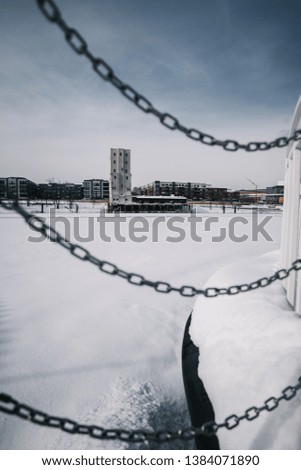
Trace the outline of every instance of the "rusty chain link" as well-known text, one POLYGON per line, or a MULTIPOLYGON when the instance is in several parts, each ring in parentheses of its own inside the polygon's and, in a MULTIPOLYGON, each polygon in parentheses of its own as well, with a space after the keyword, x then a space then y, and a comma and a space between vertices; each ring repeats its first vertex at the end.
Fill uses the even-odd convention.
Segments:
POLYGON ((241 284, 223 288, 211 287, 201 289, 191 286, 184 285, 180 287, 173 287, 170 283, 163 281, 152 281, 137 273, 128 272, 121 269, 116 265, 108 261, 98 259, 82 246, 75 244, 61 236, 53 227, 48 225, 42 218, 32 215, 16 202, 4 202, 0 197, 0 205, 7 210, 13 210, 20 214, 30 227, 43 235, 51 241, 57 243, 70 252, 75 257, 83 261, 87 261, 96 266, 103 272, 110 275, 120 277, 126 280, 131 284, 138 286, 147 286, 153 288, 156 292, 163 293, 177 292, 184 297, 193 297, 197 295, 203 295, 208 298, 215 297, 219 295, 235 295, 239 293, 246 292, 262 287, 268 286, 278 280, 282 280, 288 277, 292 271, 297 271, 301 270, 301 259, 298 259, 293 262, 290 268, 277 270, 272 276, 264 277, 250 283, 241 284))
POLYGON ((238 426, 242 420, 251 421, 257 418, 264 411, 270 412, 276 409, 282 400, 288 401, 295 397, 301 386, 301 377, 299 377, 297 385, 286 387, 278 398, 272 397, 268 398, 261 407, 254 406, 247 409, 243 415, 239 416, 235 414, 228 416, 221 424, 214 421, 205 422, 201 427, 191 427, 169 431, 163 430, 154 432, 142 430, 112 429, 108 429, 95 425, 81 424, 69 419, 50 415, 18 401, 5 393, 0 393, 0 412, 16 416, 42 426, 57 428, 65 432, 73 434, 83 434, 101 440, 118 440, 132 442, 146 442, 150 441, 165 442, 177 439, 188 440, 200 435, 207 436, 215 435, 219 430, 223 428, 231 430, 238 426))
POLYGON ((120 91, 124 96, 141 110, 146 113, 151 114, 158 118, 162 125, 171 130, 177 130, 183 133, 189 138, 193 140, 198 141, 209 146, 219 146, 228 151, 244 150, 248 152, 262 151, 274 148, 281 148, 286 146, 292 141, 301 141, 301 129, 295 130, 293 134, 289 137, 280 137, 270 142, 250 142, 246 144, 241 144, 235 140, 230 139, 224 140, 219 140, 212 136, 193 128, 189 128, 182 125, 176 117, 166 112, 162 112, 155 108, 151 102, 129 85, 125 83, 115 75, 112 67, 103 59, 94 56, 89 49, 87 42, 78 31, 74 28, 69 27, 62 17, 61 12, 53 0, 36 0, 38 6, 45 16, 51 23, 56 24, 62 31, 69 46, 79 55, 83 56, 89 60, 94 71, 104 80, 110 83, 120 91))

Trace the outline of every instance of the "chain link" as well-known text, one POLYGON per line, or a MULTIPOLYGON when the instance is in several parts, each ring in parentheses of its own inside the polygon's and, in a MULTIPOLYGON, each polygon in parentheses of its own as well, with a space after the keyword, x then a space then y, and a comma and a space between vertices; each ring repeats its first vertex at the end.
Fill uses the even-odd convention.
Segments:
POLYGON ((301 259, 298 259, 292 263, 291 267, 287 269, 280 269, 269 277, 264 277, 250 283, 246 284, 233 285, 225 288, 210 287, 201 289, 191 286, 184 285, 180 287, 173 287, 170 283, 162 281, 152 281, 137 273, 129 272, 123 270, 113 263, 94 257, 89 251, 81 246, 64 239, 54 228, 50 226, 42 219, 29 213, 21 206, 16 202, 8 203, 0 198, 0 205, 7 210, 13 210, 22 216, 25 221, 29 224, 31 228, 40 233, 53 242, 57 243, 70 252, 71 255, 83 261, 87 261, 96 266, 102 272, 113 276, 117 276, 128 281, 131 284, 138 286, 149 286, 159 293, 165 293, 176 292, 185 297, 193 297, 197 295, 203 295, 207 298, 216 297, 220 295, 236 295, 236 294, 250 291, 268 286, 278 280, 282 280, 288 277, 292 271, 297 271, 301 270, 301 259))
POLYGON ((219 146, 228 151, 234 152, 238 150, 244 150, 248 152, 263 151, 275 148, 281 148, 286 146, 292 141, 301 141, 301 129, 297 130, 289 137, 281 137, 269 142, 250 142, 246 144, 241 144, 234 140, 229 139, 225 140, 219 140, 212 136, 193 128, 188 128, 182 125, 176 117, 169 113, 160 111, 146 98, 129 85, 125 83, 116 76, 112 68, 104 59, 96 57, 90 52, 87 42, 75 28, 69 27, 63 19, 59 9, 53 0, 36 0, 38 6, 46 18, 52 23, 57 24, 62 31, 69 46, 79 55, 85 56, 91 63, 94 71, 104 80, 109 82, 119 90, 124 96, 141 110, 158 118, 162 125, 171 130, 177 130, 183 133, 189 138, 209 146, 219 146))
POLYGON ((57 428, 65 432, 73 434, 84 434, 96 439, 105 440, 118 440, 130 442, 145 442, 150 441, 165 442, 177 439, 186 440, 190 440, 201 435, 209 437, 215 435, 220 429, 225 428, 231 430, 237 427, 242 420, 252 421, 260 416, 263 411, 271 412, 277 408, 282 400, 288 401, 294 398, 301 387, 301 377, 299 377, 297 385, 286 387, 278 398, 272 397, 268 398, 261 407, 254 406, 247 409, 243 415, 239 416, 235 414, 229 415, 221 424, 214 421, 205 422, 201 427, 192 427, 170 431, 163 431, 153 432, 142 430, 108 429, 94 425, 81 424, 69 419, 48 415, 47 413, 40 411, 18 401, 14 398, 4 393, 0 393, 0 412, 17 416, 21 418, 42 426, 57 428))

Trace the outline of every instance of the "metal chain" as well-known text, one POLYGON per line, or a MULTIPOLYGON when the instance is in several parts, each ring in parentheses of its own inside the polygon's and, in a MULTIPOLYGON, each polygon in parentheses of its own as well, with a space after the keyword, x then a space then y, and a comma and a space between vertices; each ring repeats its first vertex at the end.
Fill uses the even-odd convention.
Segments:
POLYGON ((270 142, 250 142, 246 144, 241 144, 235 140, 230 139, 224 140, 219 140, 212 136, 193 128, 189 128, 181 124, 179 120, 171 114, 167 112, 162 112, 155 108, 149 100, 116 76, 111 66, 103 59, 94 56, 89 49, 87 42, 78 31, 74 28, 69 27, 63 18, 59 9, 53 0, 36 0, 38 6, 45 16, 51 23, 56 24, 62 31, 69 46, 79 55, 83 56, 90 61, 93 69, 99 76, 102 79, 110 83, 120 91, 124 96, 141 110, 147 114, 151 114, 158 118, 162 125, 171 130, 176 130, 181 132, 191 139, 210 146, 219 146, 228 151, 244 150, 248 152, 262 151, 274 148, 281 148, 286 146, 292 141, 301 141, 301 129, 295 130, 290 137, 280 137, 270 142))
POLYGON ((188 440, 200 435, 207 436, 212 436, 217 434, 218 430, 224 428, 231 430, 238 426, 242 420, 251 421, 257 418, 264 411, 270 412, 276 409, 282 400, 288 401, 295 397, 301 386, 301 377, 299 377, 297 385, 286 387, 278 398, 272 396, 265 401, 263 406, 259 407, 254 406, 247 409, 243 415, 239 416, 235 414, 228 416, 221 424, 214 421, 205 422, 201 427, 190 427, 173 431, 166 430, 155 432, 140 430, 114 429, 107 429, 95 425, 81 424, 69 419, 50 415, 18 401, 5 393, 0 393, 0 411, 7 414, 15 415, 21 418, 42 426, 57 428, 68 433, 75 434, 83 434, 96 439, 105 440, 109 439, 133 442, 145 442, 150 441, 165 442, 177 439, 188 440))
MULTIPOLYGON (((111 439, 132 442, 144 442, 151 441, 164 442, 178 439, 189 440, 199 435, 211 436, 216 434, 219 429, 224 428, 230 430, 235 428, 244 420, 251 421, 257 418, 264 410, 270 412, 277 408, 282 400, 290 400, 295 397, 301 386, 301 376, 297 385, 286 387, 278 398, 272 397, 268 398, 261 407, 251 407, 241 416, 234 414, 227 417, 223 422, 218 424, 214 421, 204 423, 200 428, 192 427, 170 431, 149 432, 141 430, 107 429, 94 425, 81 424, 69 419, 49 415, 20 402, 5 393, 0 393, 0 411, 4 413, 14 415, 42 426, 57 428, 67 433, 88 435, 93 438, 104 440, 111 439)), ((88 48, 87 43, 77 30, 68 26, 62 18, 60 11, 53 0, 37 0, 38 5, 45 16, 50 22, 57 24, 64 33, 66 41, 77 54, 85 56, 92 64, 94 71, 103 79, 110 82, 127 98, 143 111, 155 115, 166 128, 183 132, 189 138, 210 146, 218 145, 229 151, 245 150, 249 152, 287 146, 290 141, 301 141, 301 130, 296 130, 290 138, 282 137, 270 142, 251 142, 247 144, 241 144, 233 140, 220 141, 209 135, 194 129, 189 129, 182 125, 177 118, 168 113, 162 113, 153 106, 151 102, 117 77, 112 69, 103 59, 94 57, 88 48)), ((32 228, 67 249, 73 256, 96 265, 102 271, 111 275, 116 275, 125 279, 130 283, 139 286, 146 285, 161 293, 178 292, 183 296, 192 297, 199 294, 209 297, 226 294, 233 295, 269 285, 273 282, 288 277, 291 271, 297 271, 301 269, 301 259, 296 260, 289 269, 281 269, 271 276, 263 278, 249 284, 235 285, 228 288, 208 288, 204 290, 198 289, 191 286, 173 287, 168 283, 159 281, 155 282, 147 280, 141 275, 120 270, 115 264, 94 257, 88 250, 65 239, 52 227, 46 224, 42 219, 27 212, 16 202, 9 204, 0 199, 0 205, 7 210, 16 210, 32 228)))
POLYGON ((297 271, 301 270, 301 259, 298 259, 292 263, 291 267, 287 269, 281 269, 277 271, 271 276, 261 278, 248 284, 233 285, 225 288, 209 287, 204 289, 200 289, 192 286, 184 285, 180 287, 175 287, 164 281, 152 281, 137 273, 129 272, 122 270, 116 265, 110 262, 96 258, 86 249, 79 245, 75 244, 61 236, 53 227, 48 225, 42 218, 32 215, 16 202, 9 203, 5 202, 0 197, 0 205, 7 210, 13 210, 20 214, 30 227, 43 235, 51 241, 57 243, 67 250, 74 256, 83 261, 87 261, 96 266, 103 272, 110 275, 120 277, 126 280, 131 284, 138 286, 147 286, 153 288, 156 292, 163 293, 178 292, 181 296, 188 297, 193 297, 197 295, 203 295, 208 298, 220 295, 235 295, 239 293, 251 291, 260 287, 265 287, 278 280, 282 280, 288 277, 292 271, 297 271))

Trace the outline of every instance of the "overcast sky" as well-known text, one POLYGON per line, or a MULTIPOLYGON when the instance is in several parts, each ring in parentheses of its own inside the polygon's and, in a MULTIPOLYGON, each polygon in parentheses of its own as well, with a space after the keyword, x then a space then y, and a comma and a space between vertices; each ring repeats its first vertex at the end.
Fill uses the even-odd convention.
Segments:
MULTIPOLYGON (((202 130, 220 139, 229 138, 243 142, 275 139, 288 131, 295 105, 300 93, 301 63, 300 59, 301 41, 300 26, 301 0, 56 0, 67 23, 78 29, 86 39, 92 52, 109 63, 120 78, 143 94, 161 111, 175 114, 184 125, 202 130)), ((193 181, 236 189, 251 186, 247 177, 263 188, 283 178, 285 149, 251 154, 241 151, 230 153, 189 140, 181 133, 164 128, 153 116, 144 114, 129 102, 112 86, 98 78, 87 61, 73 52, 66 43, 60 30, 48 22, 37 8, 35 0, 0 0, 0 75, 1 161, 0 176, 24 176, 36 182, 44 182, 49 176, 61 181, 80 182, 85 178, 109 178, 109 151, 112 146, 132 149, 132 164, 133 184, 138 185, 156 180, 193 181)))

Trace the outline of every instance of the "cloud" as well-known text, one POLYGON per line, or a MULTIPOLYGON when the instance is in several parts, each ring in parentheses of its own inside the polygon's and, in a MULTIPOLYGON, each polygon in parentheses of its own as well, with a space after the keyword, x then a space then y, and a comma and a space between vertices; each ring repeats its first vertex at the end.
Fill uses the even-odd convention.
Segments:
MULTIPOLYGON (((284 6, 277 1, 270 19, 267 8, 256 0, 242 2, 238 0, 201 2, 195 0, 170 2, 142 2, 133 0, 110 2, 62 0, 60 6, 69 24, 76 26, 87 40, 93 52, 108 60, 119 77, 133 86, 163 112, 175 114, 185 126, 196 128, 222 139, 229 138, 245 142, 252 140, 272 140, 284 129, 288 129, 299 90, 300 65, 293 60, 300 45, 295 35, 297 19, 283 14, 284 6)), ((180 133, 167 130, 152 116, 143 114, 109 84, 102 81, 91 69, 91 65, 83 58, 76 55, 65 43, 61 31, 47 22, 36 8, 17 0, 14 2, 1 2, 2 24, 0 93, 1 143, 2 172, 6 175, 22 174, 36 181, 42 181, 50 175, 62 180, 80 181, 87 177, 108 177, 108 157, 110 147, 122 146, 132 148, 133 182, 138 185, 155 179, 197 180, 228 187, 242 187, 247 176, 264 186, 282 178, 285 150, 249 155, 242 152, 231 154, 190 141, 180 133)))

